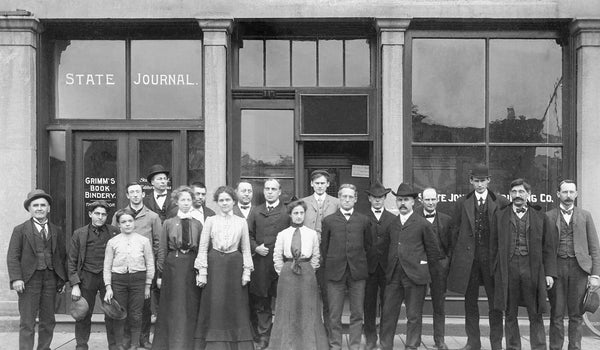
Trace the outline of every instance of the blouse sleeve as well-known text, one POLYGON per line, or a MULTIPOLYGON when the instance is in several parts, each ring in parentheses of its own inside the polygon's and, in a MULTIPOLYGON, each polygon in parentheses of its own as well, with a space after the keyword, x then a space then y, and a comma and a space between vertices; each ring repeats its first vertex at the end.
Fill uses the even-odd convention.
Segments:
POLYGON ((212 218, 208 217, 205 222, 202 232, 200 236, 200 240, 198 248, 198 254, 194 263, 194 267, 198 270, 199 275, 206 277, 207 275, 207 259, 208 247, 211 234, 212 226, 212 218))
POLYGON ((250 281, 250 277, 251 273, 254 269, 251 253, 248 226, 246 220, 242 219, 242 233, 240 241, 243 258, 243 272, 242 279, 246 281, 250 281))
POLYGON ((284 231, 282 231, 278 233, 274 248, 273 256, 274 268, 278 275, 282 272, 281 271, 283 264, 283 251, 284 231))
POLYGON ((168 223, 164 222, 162 225, 162 230, 160 230, 160 234, 158 250, 157 259, 156 265, 158 273, 158 277, 161 277, 163 269, 166 253, 167 255, 168 243, 168 231, 167 227, 168 223))
POLYGON ((103 270, 103 277, 105 285, 106 286, 111 285, 111 280, 112 268, 114 256, 114 251, 113 246, 114 240, 110 239, 107 243, 105 251, 105 254, 103 270))
POLYGON ((312 249, 312 254, 310 262, 312 267, 316 270, 320 267, 320 244, 319 235, 315 232, 313 236, 312 249))

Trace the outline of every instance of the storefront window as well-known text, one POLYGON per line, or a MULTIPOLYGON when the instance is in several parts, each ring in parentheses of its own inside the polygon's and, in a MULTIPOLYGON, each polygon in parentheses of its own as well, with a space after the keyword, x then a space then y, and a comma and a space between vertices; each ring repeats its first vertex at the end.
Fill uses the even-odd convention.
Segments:
POLYGON ((368 134, 368 97, 360 95, 302 95, 301 99, 302 115, 302 134, 330 134, 363 135, 368 134))
POLYGON ((315 41, 292 41, 292 58, 293 62, 292 69, 292 82, 294 86, 316 86, 316 74, 317 70, 316 55, 317 46, 315 41))
POLYGON ((59 225, 63 230, 66 230, 66 163, 66 131, 51 131, 49 134, 49 173, 52 176, 48 176, 49 184, 49 193, 53 199, 50 215, 51 222, 59 225))
MULTIPOLYGON (((141 176, 139 182, 141 183, 144 190, 150 190, 152 187, 145 177, 146 171, 156 164, 164 165, 168 170, 173 162, 173 140, 145 140, 141 138, 137 140, 138 144, 138 151, 139 153, 137 157, 139 163, 138 168, 138 172, 141 176)), ((169 190, 171 187, 171 181, 169 181, 169 190)))
POLYGON ((204 132, 198 131, 188 131, 187 135, 188 139, 188 183, 198 181, 205 182, 205 167, 204 144, 204 132))
POLYGON ((343 40, 318 40, 318 46, 319 86, 343 86, 343 81, 344 66, 343 63, 343 40))
POLYGON ((266 71, 266 86, 290 86, 290 41, 286 40, 266 40, 266 64, 268 68, 266 71))

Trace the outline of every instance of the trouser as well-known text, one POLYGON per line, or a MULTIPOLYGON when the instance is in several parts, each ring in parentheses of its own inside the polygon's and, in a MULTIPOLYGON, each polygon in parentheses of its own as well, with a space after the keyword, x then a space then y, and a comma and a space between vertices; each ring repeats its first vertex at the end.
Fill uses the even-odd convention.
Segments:
POLYGON ((376 321, 378 300, 379 298, 379 311, 383 307, 384 297, 384 292, 386 284, 386 275, 381 265, 378 265, 375 271, 371 273, 366 281, 364 303, 364 332, 367 344, 374 345, 377 343, 377 336, 376 321))
POLYGON ((264 297, 258 296, 250 293, 251 301, 251 309, 254 316, 253 320, 257 323, 253 325, 256 333, 257 340, 265 342, 269 342, 272 326, 272 320, 273 316, 271 304, 272 302, 272 296, 264 297))
POLYGON ((445 343, 445 303, 446 289, 448 270, 448 261, 446 257, 446 260, 440 260, 440 264, 433 264, 430 268, 432 281, 430 287, 433 311, 433 325, 434 341, 437 346, 445 343))
POLYGON ((477 349, 481 349, 480 330, 479 325, 480 317, 478 304, 479 292, 479 286, 483 283, 487 296, 489 311, 490 341, 492 350, 498 349, 502 349, 503 326, 502 323, 502 311, 494 309, 494 281, 491 275, 489 261, 480 262, 478 259, 474 259, 472 264, 470 276, 465 296, 465 328, 468 340, 467 341, 472 348, 477 349))
POLYGON ((18 304, 20 315, 19 346, 19 350, 30 350, 34 348, 34 342, 36 317, 39 312, 39 321, 38 350, 45 350, 49 349, 52 341, 55 324, 55 300, 57 292, 57 281, 58 277, 53 270, 46 269, 44 270, 36 270, 30 279, 25 284, 25 288, 23 292, 18 294, 18 304))
POLYGON ((135 340, 140 338, 142 310, 145 298, 144 293, 146 274, 145 270, 140 272, 122 274, 112 273, 112 284, 113 296, 123 308, 127 309, 127 318, 124 320, 114 320, 114 328, 116 343, 119 345, 128 346, 125 344, 124 331, 126 322, 130 330, 131 339, 135 340))
POLYGON ((393 341, 402 304, 404 302, 406 307, 407 325, 407 331, 405 349, 417 349, 421 343, 422 323, 422 312, 426 290, 426 285, 418 285, 412 282, 398 261, 397 262, 390 280, 387 284, 385 291, 385 299, 381 325, 380 342, 382 349, 387 350, 393 349, 393 341))
MULTIPOLYGON (((142 310, 141 325, 139 341, 140 346, 144 345, 144 343, 149 342, 150 337, 151 319, 152 312, 151 309, 151 298, 144 300, 142 310)), ((131 333, 128 323, 125 323, 124 330, 124 343, 127 345, 136 345, 135 339, 132 342, 131 333)))
POLYGON ((588 275, 579 265, 576 258, 563 258, 557 257, 557 263, 558 277, 555 282, 553 288, 549 290, 549 296, 551 307, 551 318, 549 334, 550 350, 557 350, 562 349, 564 341, 564 318, 568 313, 568 350, 577 350, 581 349, 583 314, 581 307, 588 281, 588 275))
POLYGON ((322 306, 322 314, 325 328, 328 335, 330 334, 329 306, 327 288, 327 282, 325 276, 325 269, 319 269, 316 271, 316 275, 318 287, 321 294, 322 306))
MULTIPOLYGON (((537 278, 537 276, 532 276, 529 260, 529 256, 518 255, 514 254, 509 262, 508 277, 508 288, 505 320, 506 348, 512 350, 521 350, 521 340, 517 317, 520 300, 526 304, 530 325, 530 342, 532 350, 542 350, 546 349, 545 331, 541 312, 537 312, 537 290, 533 289, 532 277, 537 278)), ((544 289, 546 285, 537 287, 544 289)))
MULTIPOLYGON (((81 293, 81 297, 85 298, 89 306, 89 310, 84 319, 75 322, 75 329, 76 349, 87 350, 91 329, 91 320, 95 304, 97 294, 100 293, 100 298, 103 299, 106 291, 104 282, 102 272, 97 273, 93 273, 83 270, 80 275, 80 282, 79 286, 81 293)), ((109 349, 113 349, 116 345, 113 328, 113 320, 105 315, 105 321, 106 333, 109 349)))
POLYGON ((349 268, 347 268, 341 280, 337 281, 328 280, 327 285, 327 290, 329 302, 329 310, 330 326, 331 330, 329 336, 330 350, 338 350, 342 348, 342 325, 341 318, 345 299, 346 291, 348 292, 348 296, 350 308, 350 314, 349 337, 350 344, 349 348, 352 350, 359 349, 361 340, 363 323, 364 301, 365 286, 366 280, 353 280, 349 268))

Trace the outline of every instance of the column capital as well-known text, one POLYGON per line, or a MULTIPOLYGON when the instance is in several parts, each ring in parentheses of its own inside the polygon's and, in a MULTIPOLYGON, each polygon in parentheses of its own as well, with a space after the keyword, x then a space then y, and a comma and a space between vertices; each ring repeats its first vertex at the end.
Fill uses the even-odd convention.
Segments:
POLYGON ((43 31, 43 27, 37 18, 26 16, 2 16, 0 19, 0 45, 15 46, 30 46, 36 48, 37 46, 37 35, 43 31))
POLYGON ((381 45, 404 45, 404 34, 410 23, 411 19, 395 18, 391 18, 389 19, 376 19, 376 27, 380 34, 381 40, 381 45))
POLYGON ((600 47, 600 19, 576 19, 571 22, 570 27, 570 34, 574 37, 575 41, 575 49, 578 49, 582 47, 589 46, 600 47))
POLYGON ((233 25, 233 19, 199 19, 198 22, 203 32, 203 42, 204 46, 227 46, 228 41, 228 37, 231 32, 233 25))

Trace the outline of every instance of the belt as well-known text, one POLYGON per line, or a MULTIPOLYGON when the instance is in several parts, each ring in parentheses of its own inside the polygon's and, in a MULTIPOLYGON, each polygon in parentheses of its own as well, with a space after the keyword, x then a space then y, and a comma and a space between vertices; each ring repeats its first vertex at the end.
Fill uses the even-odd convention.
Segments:
POLYGON ((292 263, 292 272, 295 274, 301 274, 302 269, 300 265, 298 264, 301 262, 306 262, 310 261, 310 258, 290 258, 284 257, 284 262, 288 262, 291 261, 292 263))
POLYGON ((177 257, 180 255, 178 254, 187 255, 192 254, 196 254, 196 251, 193 249, 178 249, 176 250, 175 251, 175 256, 177 257))

